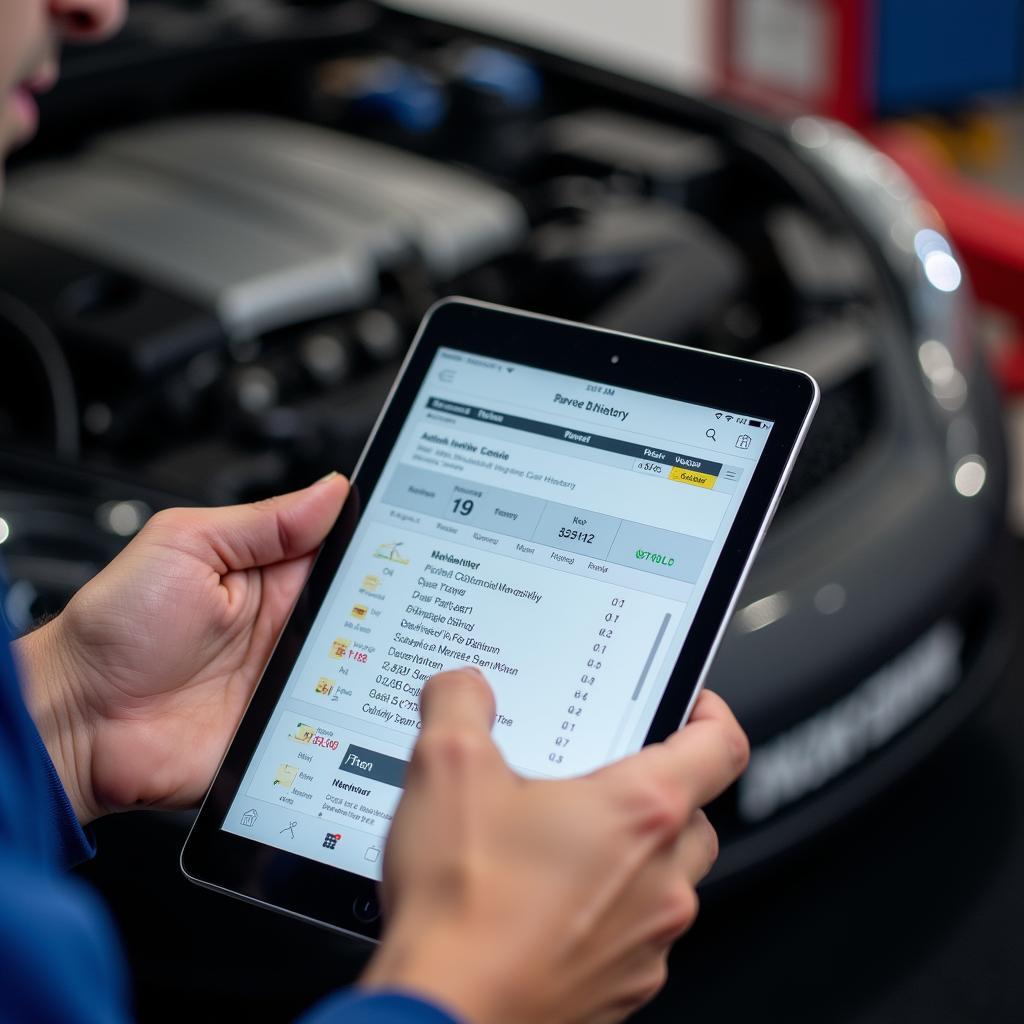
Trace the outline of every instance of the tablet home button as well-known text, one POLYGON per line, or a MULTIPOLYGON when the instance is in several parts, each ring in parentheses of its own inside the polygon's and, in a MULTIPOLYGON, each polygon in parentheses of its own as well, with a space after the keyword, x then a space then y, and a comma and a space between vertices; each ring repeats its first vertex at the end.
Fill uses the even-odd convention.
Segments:
POLYGON ((357 897, 353 904, 352 910, 356 919, 363 923, 371 923, 377 920, 380 915, 380 908, 377 900, 373 897, 357 897))

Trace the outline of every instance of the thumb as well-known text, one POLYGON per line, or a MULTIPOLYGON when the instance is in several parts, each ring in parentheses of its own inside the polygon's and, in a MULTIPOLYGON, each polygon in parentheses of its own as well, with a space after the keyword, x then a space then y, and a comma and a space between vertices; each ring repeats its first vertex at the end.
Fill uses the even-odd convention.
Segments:
POLYGON ((249 504, 207 509, 172 510, 173 521, 164 520, 174 535, 176 546, 186 545, 207 562, 213 554, 215 568, 221 573, 264 566, 297 558, 312 552, 320 545, 335 522, 349 491, 348 481, 339 474, 333 473, 312 485, 301 490, 249 504))
POLYGON ((489 733, 494 723, 496 708, 493 692, 481 673, 477 669, 466 668, 441 673, 428 680, 421 693, 420 700, 422 728, 422 733, 447 731, 465 733, 480 732, 489 733))

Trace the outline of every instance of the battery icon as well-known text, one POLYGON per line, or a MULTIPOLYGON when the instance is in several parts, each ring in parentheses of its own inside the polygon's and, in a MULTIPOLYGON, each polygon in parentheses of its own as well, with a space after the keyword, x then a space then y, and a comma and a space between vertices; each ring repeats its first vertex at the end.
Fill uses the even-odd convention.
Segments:
POLYGON ((750 419, 749 422, 749 426, 753 427, 758 428, 762 427, 762 421, 754 419, 750 419))

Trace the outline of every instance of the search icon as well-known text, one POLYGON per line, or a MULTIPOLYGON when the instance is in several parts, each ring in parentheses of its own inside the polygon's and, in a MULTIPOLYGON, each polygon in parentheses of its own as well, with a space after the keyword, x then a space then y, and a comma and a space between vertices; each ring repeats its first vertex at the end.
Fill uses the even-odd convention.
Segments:
POLYGON ((717 443, 716 432, 714 428, 708 428, 706 431, 706 437, 717 443))

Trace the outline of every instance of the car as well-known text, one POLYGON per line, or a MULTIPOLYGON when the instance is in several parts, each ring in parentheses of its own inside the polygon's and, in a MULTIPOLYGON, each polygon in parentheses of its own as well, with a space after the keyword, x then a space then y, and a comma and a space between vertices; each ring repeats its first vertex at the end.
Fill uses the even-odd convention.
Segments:
POLYGON ((95 52, 69 55, 64 83, 44 102, 44 132, 14 165, 0 222, 0 326, 9 352, 0 390, 0 537, 13 581, 6 614, 19 630, 58 608, 162 506, 252 500, 353 465, 422 314, 437 298, 454 293, 807 370, 822 384, 821 409, 708 680, 731 703, 752 739, 751 769, 712 809, 723 851, 711 883, 725 885, 784 855, 892 785, 970 715, 1001 675, 1014 629, 1005 576, 1006 462, 998 396, 980 347, 968 282, 941 224, 896 165, 847 128, 814 116, 780 121, 630 79, 567 58, 370 3, 151 3, 137 4, 125 35, 95 52))

